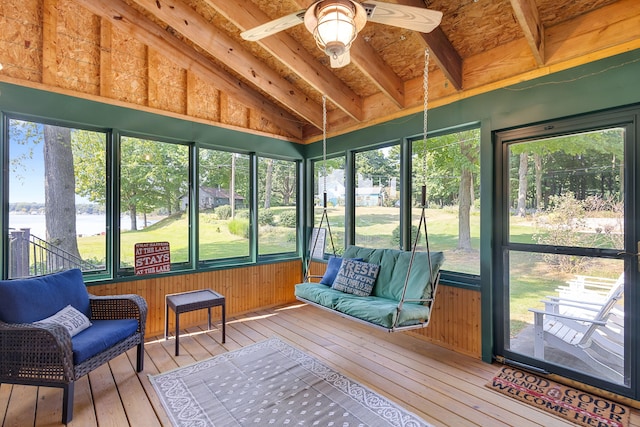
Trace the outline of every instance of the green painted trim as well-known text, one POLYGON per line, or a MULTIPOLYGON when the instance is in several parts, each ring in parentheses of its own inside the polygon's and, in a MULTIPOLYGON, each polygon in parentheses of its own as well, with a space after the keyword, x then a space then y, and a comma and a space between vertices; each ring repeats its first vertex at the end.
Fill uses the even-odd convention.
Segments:
POLYGON ((286 158, 303 159, 304 145, 298 144, 275 138, 230 129, 149 112, 136 110, 134 106, 130 108, 108 104, 12 84, 0 81, 0 110, 10 115, 17 115, 38 121, 49 120, 58 124, 74 125, 85 127, 89 126, 104 129, 117 129, 119 132, 164 140, 168 138, 186 142, 195 142, 208 146, 279 156, 286 158))

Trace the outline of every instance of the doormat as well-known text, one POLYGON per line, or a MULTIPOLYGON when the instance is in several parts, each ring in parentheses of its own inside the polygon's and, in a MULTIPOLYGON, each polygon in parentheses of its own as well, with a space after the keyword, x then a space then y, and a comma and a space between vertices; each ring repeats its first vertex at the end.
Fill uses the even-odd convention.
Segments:
POLYGON ((504 365, 496 375, 486 386, 503 394, 558 416, 581 426, 589 427, 598 426, 627 427, 629 423, 630 408, 591 394, 553 382, 537 375, 504 365))
POLYGON ((415 427, 430 427, 432 426, 400 406, 353 380, 337 372, 313 357, 274 336, 267 340, 190 365, 149 377, 171 421, 174 426, 272 426, 297 425, 314 426, 415 427))

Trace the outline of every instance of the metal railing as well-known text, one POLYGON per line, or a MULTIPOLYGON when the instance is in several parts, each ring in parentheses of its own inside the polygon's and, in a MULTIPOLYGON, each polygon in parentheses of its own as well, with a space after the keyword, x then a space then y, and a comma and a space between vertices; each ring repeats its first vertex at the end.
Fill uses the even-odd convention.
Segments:
POLYGON ((92 271, 100 268, 63 249, 56 246, 39 237, 30 234, 30 229, 10 230, 9 271, 9 278, 18 278, 43 275, 74 268, 78 268, 84 271, 92 271))

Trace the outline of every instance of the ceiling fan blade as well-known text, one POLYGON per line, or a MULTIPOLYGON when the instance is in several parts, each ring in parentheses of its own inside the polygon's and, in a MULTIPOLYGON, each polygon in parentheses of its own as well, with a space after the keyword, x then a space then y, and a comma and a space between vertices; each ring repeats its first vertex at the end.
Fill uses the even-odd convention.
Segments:
POLYGON ((420 32, 427 33, 433 30, 440 24, 442 17, 442 12, 417 7, 387 3, 371 0, 366 0, 362 5, 367 12, 367 17, 368 21, 389 25, 408 29, 420 32))
POLYGON ((350 55, 349 50, 346 50, 343 54, 338 56, 334 59, 331 55, 330 58, 330 64, 331 68, 340 68, 345 66, 349 64, 350 62, 350 55))
POLYGON ((271 21, 270 21, 241 33, 241 37, 245 40, 252 41, 256 41, 279 32, 290 28, 303 22, 305 10, 302 10, 271 21))

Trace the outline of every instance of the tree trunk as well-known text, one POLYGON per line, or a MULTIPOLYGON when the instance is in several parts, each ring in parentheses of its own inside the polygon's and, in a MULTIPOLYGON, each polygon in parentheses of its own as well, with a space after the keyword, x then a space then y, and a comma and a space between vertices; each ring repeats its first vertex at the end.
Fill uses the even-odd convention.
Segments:
POLYGON ((229 197, 229 203, 231 207, 231 219, 235 218, 235 185, 236 161, 235 154, 232 153, 231 157, 232 161, 231 166, 231 175, 229 197))
MULTIPOLYGON (((75 196, 75 179, 71 141, 71 132, 70 128, 44 125, 44 160, 45 182, 45 208, 46 240, 52 245, 75 257, 80 258, 77 242, 75 196)), ((53 271, 76 265, 65 261, 65 255, 48 254, 47 261, 51 270, 53 271)))
POLYGON ((470 170, 462 168, 459 191, 459 221, 458 242, 457 249, 470 251, 472 249, 471 245, 470 226, 471 193, 472 185, 472 174, 470 170))
POLYGON ((542 210, 544 206, 543 205, 542 182, 542 156, 539 154, 534 154, 535 178, 535 182, 536 194, 535 196, 536 200, 536 204, 535 208, 538 210, 542 210))
POLYGON ((517 204, 517 215, 524 217, 526 214, 526 204, 527 184, 528 162, 528 155, 526 152, 520 153, 519 176, 518 201, 517 204))
POLYGON ((273 175, 273 159, 267 159, 267 168, 265 180, 264 208, 265 209, 269 209, 271 206, 272 181, 273 175))
POLYGON ((137 212, 136 205, 130 205, 129 208, 131 227, 132 232, 137 230, 137 212))

